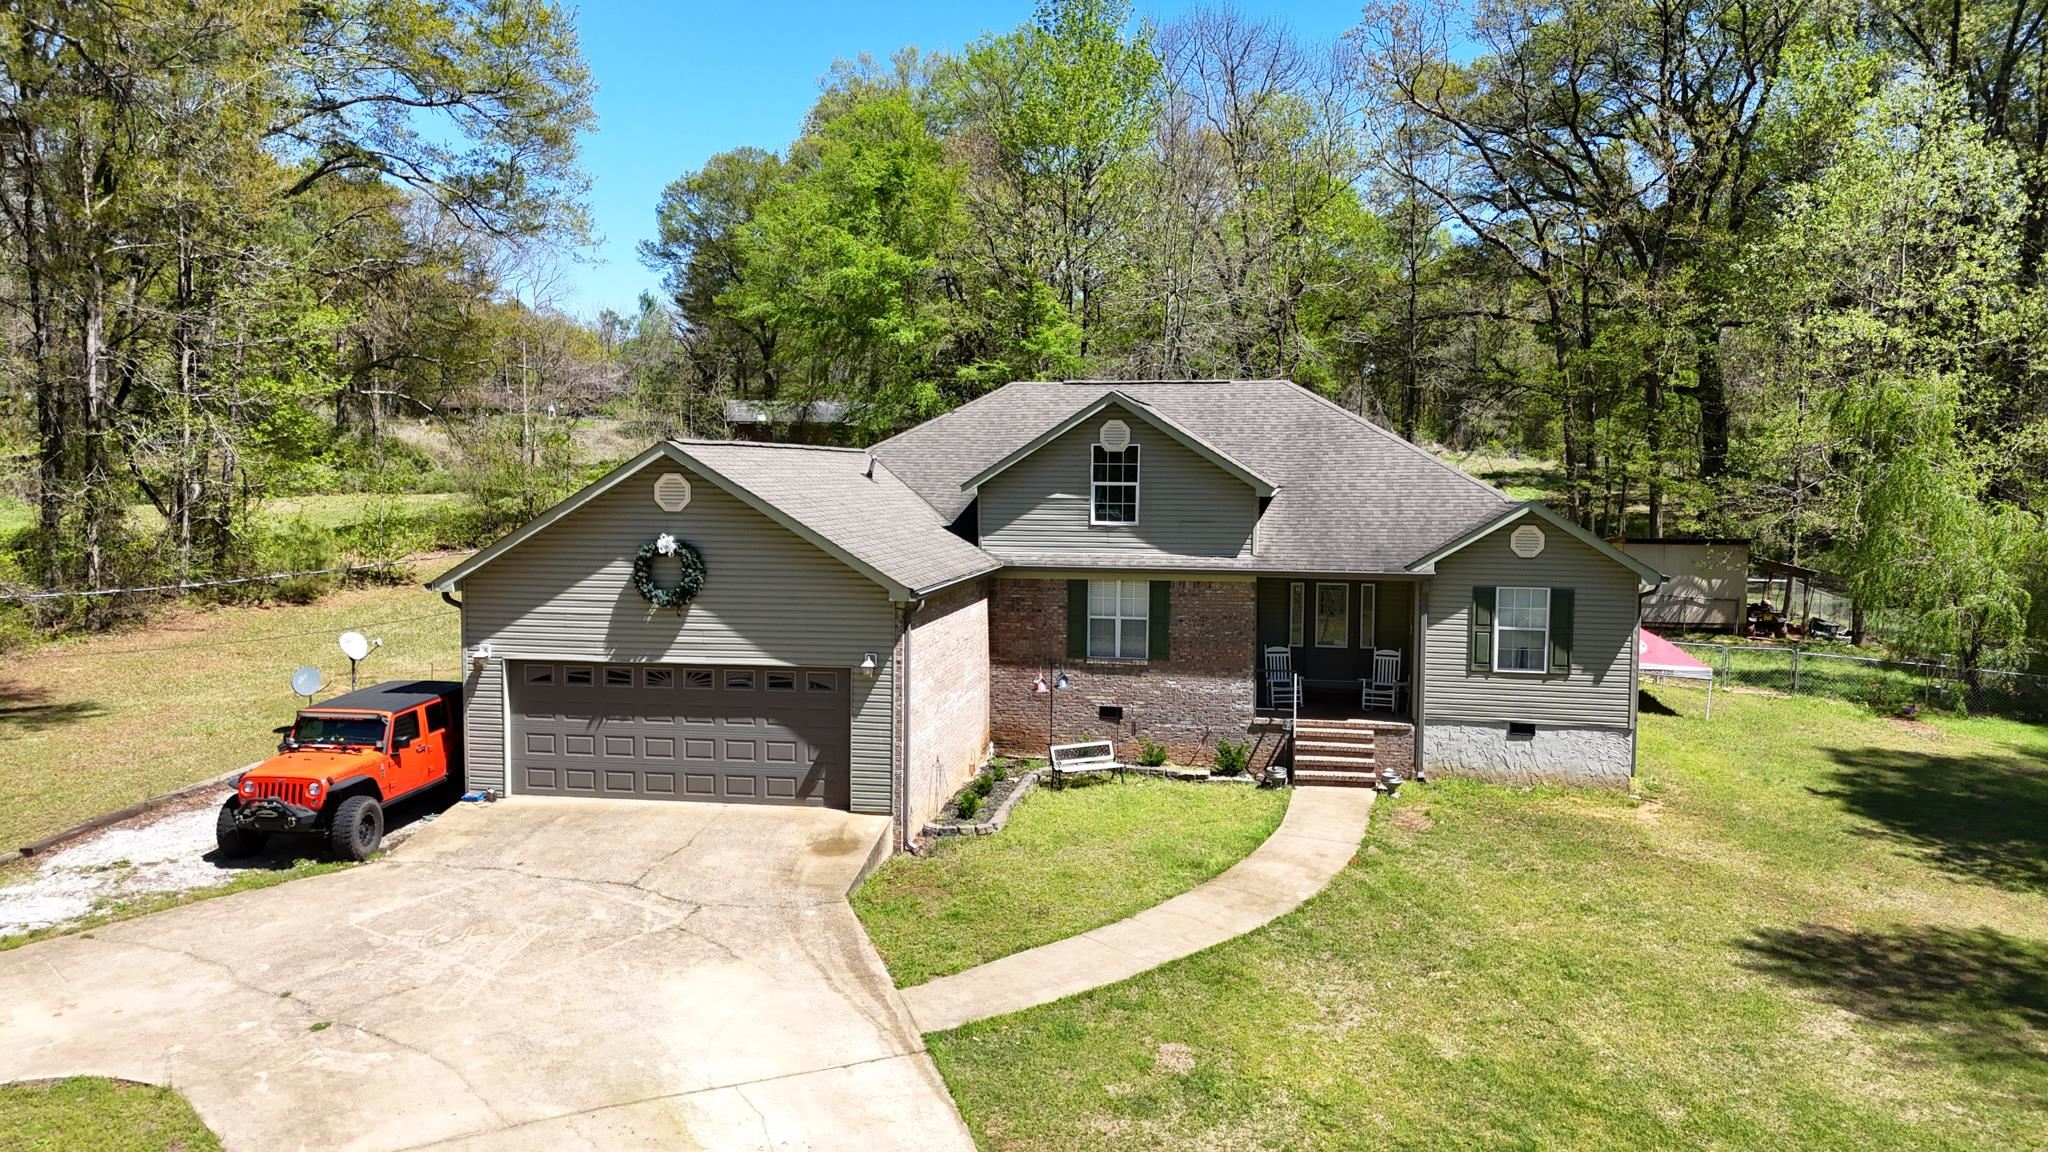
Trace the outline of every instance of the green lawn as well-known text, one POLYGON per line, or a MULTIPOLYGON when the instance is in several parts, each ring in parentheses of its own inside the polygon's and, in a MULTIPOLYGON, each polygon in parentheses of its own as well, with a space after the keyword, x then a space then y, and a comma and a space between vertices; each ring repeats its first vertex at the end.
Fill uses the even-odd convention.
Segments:
POLYGON ((335 641, 340 630, 356 628, 385 642, 361 667, 364 682, 403 677, 453 678, 459 673, 458 613, 414 581, 405 585, 345 590, 311 604, 181 610, 143 629, 54 644, 10 657, 0 667, 0 849, 17 847, 102 813, 233 769, 275 751, 274 727, 289 721, 300 702, 288 685, 294 667, 317 664, 335 690, 346 690, 349 668, 335 641))
POLYGON ((1102 781, 1056 790, 1037 788, 1019 803, 1003 831, 992 836, 941 839, 928 857, 897 856, 871 875, 851 901, 899 986, 911 986, 1013 953, 1114 922, 1198 885, 1249 854, 1277 827, 1285 811, 1286 793, 1233 784, 1189 784, 1133 776, 1124 782, 1102 781))
MULTIPOLYGON (((439 511, 449 508, 461 498, 453 493, 415 493, 381 494, 346 493, 277 497, 261 502, 257 515, 266 521, 283 522, 299 516, 318 526, 337 529, 362 521, 374 505, 394 513, 410 515, 439 511)), ((0 537, 36 523, 36 507, 10 496, 0 495, 0 537)), ((152 505, 140 504, 129 507, 127 518, 136 529, 147 532, 160 531, 164 520, 152 505)))
POLYGON ((220 1144, 179 1094, 171 1089, 94 1077, 79 1077, 59 1081, 0 1085, 0 1147, 12 1152, 218 1152, 220 1144))
POLYGON ((1644 715, 1641 796, 1449 782, 1411 787, 1376 810, 1364 853, 1322 895, 1265 929, 1116 986, 928 1039, 935 1058, 983 1148, 1010 1150, 1469 1148, 1570 1149, 2037 1149, 2048 1147, 2048 730, 1990 719, 1898 724, 1839 701, 1720 695, 1710 724, 1695 689, 1658 689, 1655 698, 1678 714, 1644 715))

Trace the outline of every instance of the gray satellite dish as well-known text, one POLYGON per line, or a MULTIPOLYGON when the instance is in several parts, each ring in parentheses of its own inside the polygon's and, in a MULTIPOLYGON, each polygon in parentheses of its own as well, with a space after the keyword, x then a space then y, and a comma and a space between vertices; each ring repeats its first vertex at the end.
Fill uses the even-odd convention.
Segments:
POLYGON ((352 661, 358 661, 365 658, 370 650, 369 641, 360 633, 352 630, 343 632, 339 638, 339 646, 344 655, 352 661))
POLYGON ((316 666, 300 666, 291 676, 291 684, 293 692, 310 700, 322 690, 324 683, 322 675, 316 666))

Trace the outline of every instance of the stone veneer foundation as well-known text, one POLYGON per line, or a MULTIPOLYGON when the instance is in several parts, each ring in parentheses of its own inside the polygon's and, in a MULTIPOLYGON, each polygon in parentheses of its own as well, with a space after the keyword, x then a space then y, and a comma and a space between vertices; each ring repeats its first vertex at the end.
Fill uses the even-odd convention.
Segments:
POLYGON ((1622 729, 1575 727, 1538 724, 1532 737, 1510 738, 1506 723, 1459 723, 1432 721, 1427 724, 1424 748, 1425 769, 1429 775, 1457 776, 1511 784, 1558 784, 1627 787, 1632 775, 1633 760, 1630 733, 1622 729))
POLYGON ((1173 580, 1167 659, 1140 662, 1074 660, 1067 656, 1067 581, 1003 577, 991 581, 988 612, 991 739, 1005 753, 1042 758, 1049 743, 1112 739, 1125 759, 1135 763, 1141 737, 1165 745, 1172 762, 1211 764, 1218 740, 1244 740, 1254 712, 1255 582, 1173 580), (1033 683, 1050 661, 1060 664, 1072 687, 1052 693, 1052 730, 1048 740, 1047 695, 1033 692, 1033 683), (1122 707, 1122 719, 1100 719, 1099 708, 1122 707))

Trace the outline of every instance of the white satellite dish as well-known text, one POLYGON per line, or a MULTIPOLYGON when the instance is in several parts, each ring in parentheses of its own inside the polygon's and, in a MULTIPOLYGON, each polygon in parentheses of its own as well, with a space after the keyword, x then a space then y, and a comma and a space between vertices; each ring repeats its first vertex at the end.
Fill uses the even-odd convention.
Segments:
POLYGON ((370 647, 368 640, 360 633, 352 630, 343 632, 339 638, 339 646, 344 655, 352 661, 359 661, 369 655, 370 647))
POLYGON ((300 666, 292 675, 290 681, 293 692, 309 700, 320 692, 324 686, 324 679, 319 669, 315 665, 300 666))

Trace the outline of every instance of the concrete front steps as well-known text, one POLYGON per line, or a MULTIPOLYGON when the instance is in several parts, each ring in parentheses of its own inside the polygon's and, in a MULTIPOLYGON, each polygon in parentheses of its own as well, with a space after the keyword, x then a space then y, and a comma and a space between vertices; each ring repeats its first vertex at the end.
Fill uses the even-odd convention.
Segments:
POLYGON ((1374 754, 1374 726, 1364 719, 1338 720, 1313 720, 1304 718, 1297 722, 1292 745, 1292 780, 1298 786, 1375 788, 1379 782, 1374 754))

